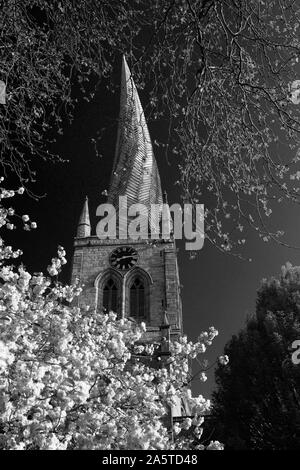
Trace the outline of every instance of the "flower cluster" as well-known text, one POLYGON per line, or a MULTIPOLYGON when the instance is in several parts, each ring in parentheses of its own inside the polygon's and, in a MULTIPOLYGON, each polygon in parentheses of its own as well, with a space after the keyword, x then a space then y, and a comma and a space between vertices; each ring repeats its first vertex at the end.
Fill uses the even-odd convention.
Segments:
MULTIPOLYGON (((12 222, 11 217, 18 218, 23 222, 23 229, 27 231, 38 228, 36 222, 30 220, 29 216, 25 214, 21 216, 17 215, 12 207, 7 208, 1 205, 0 208, 0 227, 5 226, 9 230, 14 230, 16 227, 15 223, 12 222)), ((3 199, 11 198, 18 194, 21 195, 23 194, 25 190, 24 187, 21 187, 16 190, 8 190, 1 187, 0 190, 0 201, 5 200, 3 199)), ((0 184, 4 181, 3 177, 0 178, 0 184)))
POLYGON ((220 364, 225 366, 226 365, 229 363, 229 359, 227 355, 223 355, 225 356, 220 356, 219 358, 219 362, 220 364))

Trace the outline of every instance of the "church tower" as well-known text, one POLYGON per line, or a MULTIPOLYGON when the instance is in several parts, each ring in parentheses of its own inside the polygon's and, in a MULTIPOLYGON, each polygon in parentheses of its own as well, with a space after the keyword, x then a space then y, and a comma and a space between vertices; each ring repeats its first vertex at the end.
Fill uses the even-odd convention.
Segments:
MULTIPOLYGON (((120 317, 130 317, 139 322, 145 322, 147 326, 147 341, 161 340, 161 326, 167 322, 171 325, 171 338, 182 334, 182 320, 180 288, 175 241, 172 235, 167 239, 162 238, 161 233, 157 233, 157 239, 134 239, 130 238, 100 239, 92 229, 90 221, 88 202, 86 197, 74 242, 74 253, 72 269, 72 280, 79 278, 84 287, 78 302, 83 305, 87 305, 99 312, 115 311, 120 317)), ((151 204, 156 204, 159 209, 157 215, 159 221, 149 218, 149 231, 160 224, 163 203, 167 201, 162 192, 160 178, 145 117, 135 85, 126 61, 123 56, 119 122, 115 154, 107 202, 114 205, 115 209, 119 210, 119 196, 127 196, 128 207, 136 203, 141 203, 150 211, 151 204)))

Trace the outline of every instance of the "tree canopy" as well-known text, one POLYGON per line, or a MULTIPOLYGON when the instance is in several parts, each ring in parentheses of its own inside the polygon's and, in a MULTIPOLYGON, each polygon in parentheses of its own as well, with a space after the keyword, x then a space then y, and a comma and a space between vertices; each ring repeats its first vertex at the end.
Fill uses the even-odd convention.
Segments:
POLYGON ((138 87, 145 87, 149 96, 147 114, 149 119, 162 119, 168 135, 161 144, 169 155, 178 156, 181 172, 180 182, 184 199, 194 202, 207 198, 206 237, 221 250, 230 251, 245 244, 244 227, 252 227, 264 239, 280 240, 283 231, 269 228, 268 219, 276 202, 287 200, 299 203, 299 90, 299 24, 300 6, 293 0, 194 0, 176 0, 162 1, 132 0, 129 5, 126 0, 64 0, 49 2, 42 0, 5 0, 2 4, 0 24, 0 79, 6 90, 5 104, 0 104, 1 163, 6 169, 10 168, 22 178, 35 179, 31 162, 33 155, 51 159, 51 153, 45 144, 45 134, 56 124, 61 132, 61 120, 64 113, 69 115, 75 102, 72 86, 77 82, 90 98, 91 84, 110 76, 123 52, 127 56, 138 87))
POLYGON ((292 359, 294 341, 300 339, 300 267, 293 267, 288 263, 283 267, 280 279, 264 280, 258 294, 256 312, 256 316, 249 319, 245 328, 226 345, 225 350, 231 360, 226 368, 218 367, 216 371, 217 388, 213 396, 213 414, 216 420, 216 436, 222 437, 227 448, 236 449, 267 449, 272 450, 299 449, 300 425, 300 398, 299 394, 300 378, 300 367, 292 359))

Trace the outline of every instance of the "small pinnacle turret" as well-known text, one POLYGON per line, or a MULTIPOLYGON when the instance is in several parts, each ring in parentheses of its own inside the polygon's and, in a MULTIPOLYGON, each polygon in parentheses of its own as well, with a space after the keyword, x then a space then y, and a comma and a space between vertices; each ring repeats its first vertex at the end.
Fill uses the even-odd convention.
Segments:
POLYGON ((91 236, 91 227, 89 213, 88 201, 88 197, 86 196, 81 215, 79 221, 77 231, 77 238, 82 238, 91 236))

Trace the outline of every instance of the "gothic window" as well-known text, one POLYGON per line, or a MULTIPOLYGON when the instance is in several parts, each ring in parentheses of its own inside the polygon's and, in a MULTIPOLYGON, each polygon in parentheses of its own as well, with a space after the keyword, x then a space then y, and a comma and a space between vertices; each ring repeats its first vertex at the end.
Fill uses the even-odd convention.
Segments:
POLYGON ((146 315, 146 301, 145 294, 146 294, 144 282, 138 277, 134 279, 134 280, 130 287, 130 315, 134 318, 141 319, 145 319, 146 315))
POLYGON ((108 279, 103 288, 103 308, 104 308, 106 312, 113 311, 117 313, 118 313, 118 290, 116 285, 113 279, 109 278, 111 279, 108 279))

